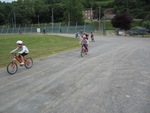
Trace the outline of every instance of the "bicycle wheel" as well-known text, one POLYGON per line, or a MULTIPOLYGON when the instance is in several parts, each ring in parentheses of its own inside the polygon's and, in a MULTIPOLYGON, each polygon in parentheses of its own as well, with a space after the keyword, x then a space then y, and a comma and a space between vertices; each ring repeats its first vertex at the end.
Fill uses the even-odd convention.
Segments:
POLYGON ((7 72, 12 75, 16 73, 18 69, 18 65, 14 62, 10 62, 7 66, 7 72))
POLYGON ((83 56, 83 50, 81 48, 81 53, 80 54, 82 58, 83 56))
POLYGON ((25 67, 28 69, 32 67, 33 66, 33 62, 32 58, 28 57, 30 58, 26 58, 25 61, 25 67))
POLYGON ((95 42, 94 38, 93 37, 92 41, 95 42))
POLYGON ((82 58, 84 54, 86 54, 85 48, 83 47, 81 47, 81 56, 82 58))

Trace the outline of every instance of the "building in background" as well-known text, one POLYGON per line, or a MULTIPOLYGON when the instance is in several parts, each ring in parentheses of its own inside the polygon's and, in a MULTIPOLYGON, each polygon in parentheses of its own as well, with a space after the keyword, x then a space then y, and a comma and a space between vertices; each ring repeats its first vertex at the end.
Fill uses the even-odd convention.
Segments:
POLYGON ((93 21, 93 12, 92 8, 89 8, 83 11, 84 19, 87 21, 93 21))

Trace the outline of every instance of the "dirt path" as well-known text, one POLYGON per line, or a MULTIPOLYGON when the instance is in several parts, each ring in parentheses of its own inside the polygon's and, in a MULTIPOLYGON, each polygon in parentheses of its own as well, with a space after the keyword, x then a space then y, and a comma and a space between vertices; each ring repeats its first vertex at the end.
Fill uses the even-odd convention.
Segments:
MULTIPOLYGON (((96 42, 91 42, 89 45, 89 51, 88 55, 82 58, 80 56, 80 49, 65 52, 53 55, 46 58, 35 60, 33 68, 28 70, 23 67, 19 67, 18 71, 15 75, 11 75, 7 74, 6 69, 0 69, 0 113, 150 113, 150 46, 150 39, 146 38, 140 38, 114 37, 95 36, 96 42)), ((68 36, 74 36, 73 34, 68 36)))

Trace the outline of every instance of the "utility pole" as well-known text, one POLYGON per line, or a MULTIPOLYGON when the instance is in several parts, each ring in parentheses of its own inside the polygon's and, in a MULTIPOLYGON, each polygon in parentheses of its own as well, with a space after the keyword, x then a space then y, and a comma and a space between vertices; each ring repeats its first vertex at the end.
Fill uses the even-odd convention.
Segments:
POLYGON ((16 16, 15 12, 13 12, 14 16, 14 26, 16 29, 16 16))
POLYGON ((68 13, 68 22, 67 33, 69 32, 70 22, 70 13, 68 13))
POLYGON ((100 30, 100 23, 101 11, 101 7, 99 5, 99 32, 100 30))
POLYGON ((53 27, 54 19, 53 12, 54 8, 52 8, 52 19, 51 17, 52 25, 52 34, 53 32, 53 27))
POLYGON ((39 15, 37 16, 38 18, 38 27, 39 25, 39 15))
POLYGON ((105 24, 106 19, 105 10, 104 12, 104 16, 103 19, 104 17, 103 24, 103 35, 106 35, 106 22, 105 24))

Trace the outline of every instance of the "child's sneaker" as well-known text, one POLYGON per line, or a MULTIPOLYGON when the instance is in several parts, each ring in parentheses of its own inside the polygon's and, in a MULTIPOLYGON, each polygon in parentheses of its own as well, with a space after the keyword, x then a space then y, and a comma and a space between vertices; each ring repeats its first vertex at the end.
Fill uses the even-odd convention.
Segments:
POLYGON ((24 65, 24 62, 21 62, 20 65, 24 65))

